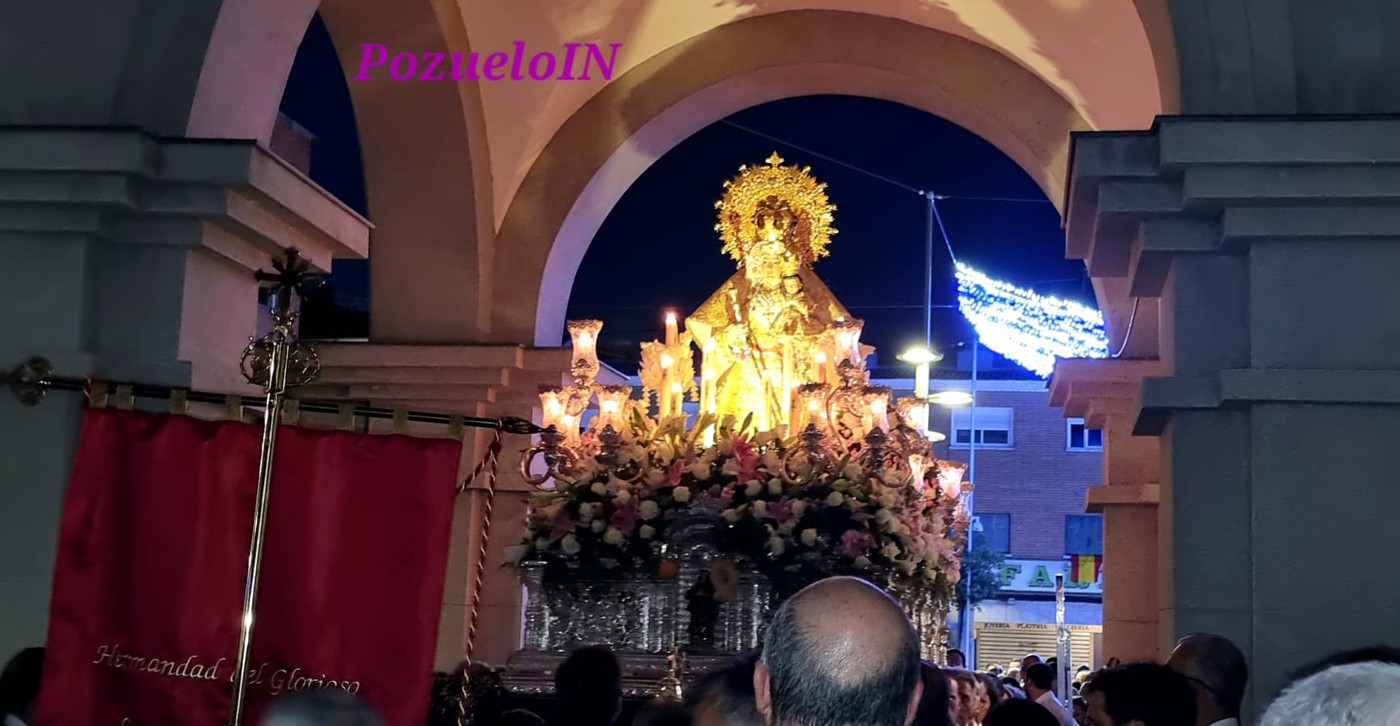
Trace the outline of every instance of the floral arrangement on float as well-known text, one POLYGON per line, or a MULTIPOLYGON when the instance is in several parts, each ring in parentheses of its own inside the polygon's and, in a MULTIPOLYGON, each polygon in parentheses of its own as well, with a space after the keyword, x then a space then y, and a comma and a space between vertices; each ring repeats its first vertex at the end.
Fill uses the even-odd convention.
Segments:
POLYGON ((541 389, 544 435, 521 459, 521 475, 540 490, 531 499, 527 536, 507 554, 511 563, 543 562, 555 572, 618 578, 675 578, 678 568, 669 547, 669 529, 702 514, 714 518, 719 552, 765 574, 781 595, 827 574, 851 574, 912 584, 945 604, 953 598, 968 523, 961 504, 963 464, 936 461, 929 448, 936 434, 927 430, 928 401, 914 398, 891 401, 891 389, 871 385, 864 361, 874 349, 860 344, 861 327, 812 270, 814 261, 828 254, 833 206, 807 169, 785 166, 776 154, 726 183, 717 228, 739 270, 678 328, 676 313, 667 313, 665 340, 641 344, 642 399, 633 399, 631 387, 597 384, 599 320, 570 321, 573 385, 541 389), (597 405, 589 427, 581 427, 586 410, 597 405))

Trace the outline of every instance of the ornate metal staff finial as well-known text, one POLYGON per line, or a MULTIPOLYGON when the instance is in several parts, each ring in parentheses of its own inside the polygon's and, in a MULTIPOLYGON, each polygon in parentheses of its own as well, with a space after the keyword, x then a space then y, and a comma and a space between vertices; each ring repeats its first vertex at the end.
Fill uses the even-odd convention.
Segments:
POLYGON ((322 284, 320 276, 310 273, 310 264, 294 249, 287 249, 285 261, 273 261, 274 272, 257 271, 254 277, 261 285, 273 289, 273 329, 260 339, 250 341, 241 358, 240 367, 246 380, 265 389, 305 385, 315 379, 320 369, 319 359, 313 346, 297 341, 294 326, 297 314, 292 308, 292 295, 304 296, 305 292, 322 284), (274 351, 279 344, 286 344, 285 380, 271 381, 272 360, 274 351))

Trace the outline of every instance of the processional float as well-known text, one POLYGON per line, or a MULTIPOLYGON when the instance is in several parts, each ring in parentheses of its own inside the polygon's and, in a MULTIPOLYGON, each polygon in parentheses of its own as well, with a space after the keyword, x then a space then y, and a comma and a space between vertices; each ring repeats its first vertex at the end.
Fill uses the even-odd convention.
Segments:
POLYGON ((505 683, 519 692, 548 692, 553 671, 572 647, 606 643, 620 655, 629 692, 673 691, 679 662, 704 670, 756 645, 773 605, 810 581, 837 573, 861 576, 886 588, 904 604, 919 631, 925 656, 941 662, 946 648, 946 617, 954 598, 968 520, 960 502, 964 465, 934 459, 925 399, 891 400, 892 390, 871 384, 864 360, 874 349, 860 342, 862 327, 812 269, 828 252, 835 208, 810 170, 787 165, 776 154, 725 183, 716 230, 738 270, 680 326, 675 312, 667 313, 665 339, 641 344, 642 399, 632 399, 632 387, 597 383, 599 320, 569 321, 573 350, 570 385, 545 387, 540 394, 544 435, 521 457, 521 475, 533 487, 528 534, 509 554, 525 585, 525 647, 510 660, 505 683))

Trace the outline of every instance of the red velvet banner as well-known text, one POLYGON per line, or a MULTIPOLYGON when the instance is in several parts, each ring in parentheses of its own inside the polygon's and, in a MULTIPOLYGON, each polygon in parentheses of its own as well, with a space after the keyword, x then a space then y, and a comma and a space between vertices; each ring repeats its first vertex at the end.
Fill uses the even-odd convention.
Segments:
MULTIPOLYGON (((217 726, 228 722, 259 456, 260 428, 248 424, 133 412, 90 410, 87 414, 62 517, 39 726, 217 726)), ((332 686, 357 693, 378 708, 391 726, 421 725, 427 708, 460 451, 459 441, 283 428, 278 435, 263 571, 252 650, 248 725, 253 726, 267 701, 289 691, 332 686)))

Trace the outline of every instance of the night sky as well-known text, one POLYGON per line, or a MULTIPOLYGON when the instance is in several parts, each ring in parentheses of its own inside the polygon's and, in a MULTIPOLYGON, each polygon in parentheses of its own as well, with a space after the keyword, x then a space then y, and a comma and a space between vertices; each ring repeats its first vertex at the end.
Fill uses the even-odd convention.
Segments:
MULTIPOLYGON (((713 229, 722 183, 737 173, 740 164, 759 164, 775 149, 787 162, 811 167, 837 207, 831 255, 816 264, 817 272, 854 315, 866 320, 866 340, 879 348, 880 375, 901 375, 903 368, 892 356, 923 339, 927 201, 913 190, 930 189, 947 198, 937 203, 955 254, 988 274, 1040 292, 1095 304, 1082 263, 1063 258, 1063 235, 1058 214, 1031 179, 1014 163, 984 140, 943 119, 889 102, 846 96, 816 96, 784 100, 748 109, 692 135, 661 158, 632 185, 602 225, 579 270, 570 301, 569 316, 602 318, 602 356, 625 370, 635 366, 638 342, 662 337, 663 310, 672 307, 689 314, 734 271, 713 229)), ((311 177, 358 211, 365 212, 364 184, 348 90, 326 30, 318 18, 309 31, 288 83, 282 111, 316 135, 311 177)), ((934 298, 934 343, 953 362, 958 344, 972 339, 970 328, 953 307, 956 291, 949 254, 935 226, 934 298)), ((363 311, 368 301, 367 264, 360 262, 337 263, 331 282, 337 305, 363 311)), ((356 331, 339 329, 343 338, 356 331)))

